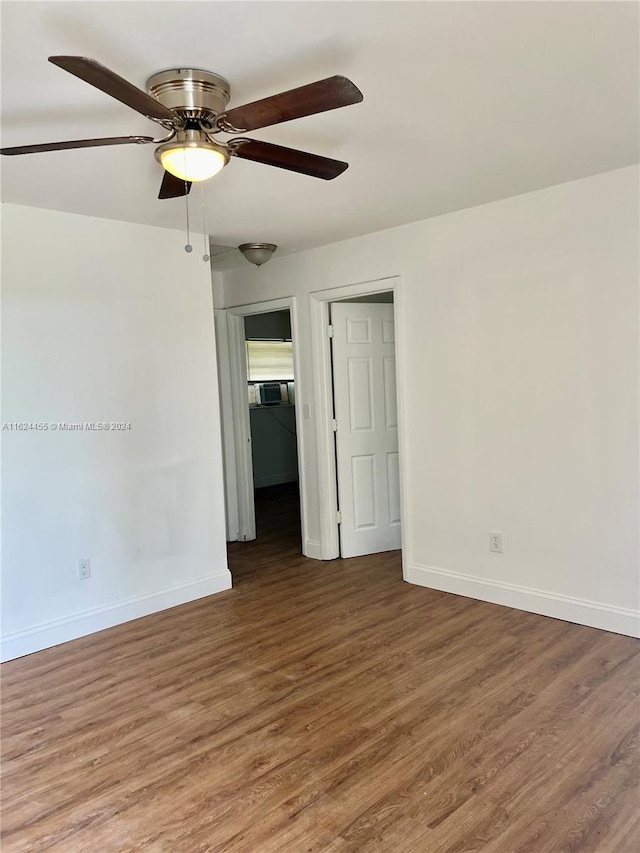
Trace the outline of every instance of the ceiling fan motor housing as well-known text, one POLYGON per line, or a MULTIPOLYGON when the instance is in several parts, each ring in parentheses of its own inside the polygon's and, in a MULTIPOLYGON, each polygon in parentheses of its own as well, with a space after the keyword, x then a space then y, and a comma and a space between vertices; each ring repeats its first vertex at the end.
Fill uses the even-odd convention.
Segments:
POLYGON ((230 87, 228 82, 220 76, 208 71, 195 69, 170 69, 151 76, 147 81, 146 86, 149 94, 169 109, 174 110, 184 119, 200 119, 212 122, 216 116, 224 112, 230 98, 230 87))

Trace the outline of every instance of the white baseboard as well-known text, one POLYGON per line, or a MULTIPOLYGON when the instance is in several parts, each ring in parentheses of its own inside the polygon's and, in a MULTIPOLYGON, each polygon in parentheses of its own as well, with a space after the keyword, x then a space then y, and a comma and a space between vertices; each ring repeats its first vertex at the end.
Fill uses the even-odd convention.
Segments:
POLYGON ((303 555, 307 557, 318 560, 322 560, 322 548, 320 542, 306 539, 304 543, 303 555))
POLYGON ((231 588, 232 580, 230 572, 226 570, 180 585, 106 606, 96 608, 32 627, 32 628, 6 635, 1 638, 1 660, 6 661, 35 652, 112 627, 119 624, 226 590, 231 588))
POLYGON ((640 612, 549 592, 482 579, 443 569, 413 564, 405 566, 404 577, 407 582, 492 603, 633 637, 640 637, 640 612))

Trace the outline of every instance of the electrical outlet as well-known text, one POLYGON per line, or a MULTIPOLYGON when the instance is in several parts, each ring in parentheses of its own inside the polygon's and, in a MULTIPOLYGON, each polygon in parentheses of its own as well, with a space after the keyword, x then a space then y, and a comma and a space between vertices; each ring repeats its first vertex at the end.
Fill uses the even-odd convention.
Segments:
POLYGON ((490 538, 489 543, 489 548, 491 552, 498 553, 503 553, 503 537, 501 532, 491 531, 489 535, 490 538))
POLYGON ((89 558, 79 560, 78 566, 78 579, 85 579, 90 578, 91 574, 90 562, 89 558))

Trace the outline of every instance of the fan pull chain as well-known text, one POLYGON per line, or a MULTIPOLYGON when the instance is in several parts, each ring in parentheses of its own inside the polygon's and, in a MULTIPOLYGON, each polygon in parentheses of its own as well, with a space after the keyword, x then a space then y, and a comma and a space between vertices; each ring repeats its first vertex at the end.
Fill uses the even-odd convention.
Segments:
POLYGON ((209 262, 210 257, 207 251, 208 247, 207 232, 206 228, 205 213, 204 188, 204 182, 200 182, 201 206, 202 229, 203 235, 203 242, 204 252, 202 258, 203 262, 209 262))
POLYGON ((190 243, 189 216, 189 195, 186 182, 185 183, 185 192, 186 214, 187 243, 185 245, 185 252, 189 253, 193 251, 193 247, 190 243))

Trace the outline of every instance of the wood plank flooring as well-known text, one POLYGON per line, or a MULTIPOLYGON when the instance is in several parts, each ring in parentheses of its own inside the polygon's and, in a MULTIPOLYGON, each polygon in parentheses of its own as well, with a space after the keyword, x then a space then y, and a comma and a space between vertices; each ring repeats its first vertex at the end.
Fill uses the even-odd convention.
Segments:
POLYGON ((323 564, 301 557, 296 513, 285 487, 262 505, 258 542, 229 546, 235 589, 3 665, 3 792, 2 853, 366 853, 570 853, 636 853, 640 848, 640 643, 632 639, 404 584, 398 552, 323 564))

